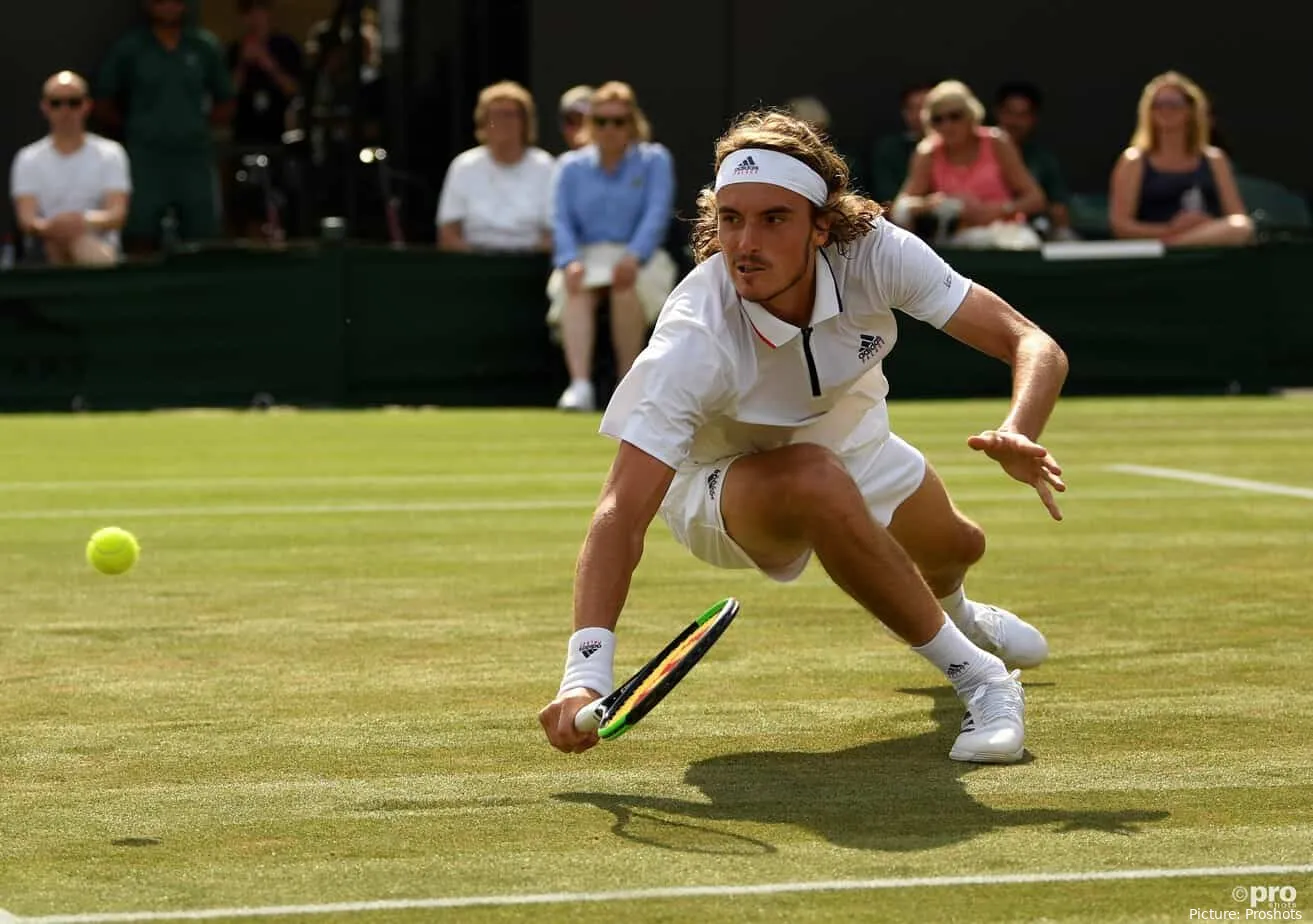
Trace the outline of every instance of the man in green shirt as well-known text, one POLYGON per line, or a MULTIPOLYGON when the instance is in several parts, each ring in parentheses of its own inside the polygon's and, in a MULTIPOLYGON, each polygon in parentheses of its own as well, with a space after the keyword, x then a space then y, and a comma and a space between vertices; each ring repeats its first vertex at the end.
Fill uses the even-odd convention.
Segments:
POLYGON ((926 95, 935 84, 922 83, 905 86, 900 97, 900 113, 905 126, 902 131, 883 136, 874 143, 870 192, 873 199, 881 203, 889 203, 896 197, 905 180, 911 157, 924 132, 921 117, 921 111, 926 95))
POLYGON ((1069 206, 1070 194, 1055 153, 1034 136, 1043 101, 1042 93, 1036 85, 1025 82, 1011 82, 1000 86, 995 98, 995 114, 997 123, 1017 144, 1027 168, 1043 190, 1048 202, 1047 217, 1050 227, 1046 230, 1045 237, 1059 240, 1072 238, 1069 206))
POLYGON ((232 115, 234 94, 221 47, 214 35, 186 24, 186 0, 144 0, 148 23, 124 35, 114 46, 102 68, 96 92, 98 113, 109 126, 121 126, 132 169, 133 197, 124 235, 128 248, 136 253, 152 249, 160 243, 162 220, 171 209, 176 219, 176 235, 184 241, 217 237, 220 231, 218 190, 211 133, 213 125, 225 124, 232 115))

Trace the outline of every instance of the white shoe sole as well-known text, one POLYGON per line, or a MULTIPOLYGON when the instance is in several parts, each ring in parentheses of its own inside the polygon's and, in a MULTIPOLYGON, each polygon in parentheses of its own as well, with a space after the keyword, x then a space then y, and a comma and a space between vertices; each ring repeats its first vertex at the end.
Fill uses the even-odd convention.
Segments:
POLYGON ((961 751, 955 748, 950 751, 950 759, 962 762, 990 764, 1011 764, 1019 762, 1023 759, 1025 751, 1024 746, 1015 751, 1006 753, 992 752, 977 752, 961 751))

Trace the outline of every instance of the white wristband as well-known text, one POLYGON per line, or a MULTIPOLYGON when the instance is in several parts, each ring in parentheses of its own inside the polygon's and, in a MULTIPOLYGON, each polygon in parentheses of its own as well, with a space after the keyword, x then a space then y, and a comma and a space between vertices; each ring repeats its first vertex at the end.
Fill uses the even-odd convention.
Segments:
POLYGON ((613 631, 599 627, 586 627, 575 632, 571 637, 568 644, 564 673, 558 695, 570 689, 585 688, 592 690, 602 696, 609 694, 614 688, 613 669, 616 636, 613 631))

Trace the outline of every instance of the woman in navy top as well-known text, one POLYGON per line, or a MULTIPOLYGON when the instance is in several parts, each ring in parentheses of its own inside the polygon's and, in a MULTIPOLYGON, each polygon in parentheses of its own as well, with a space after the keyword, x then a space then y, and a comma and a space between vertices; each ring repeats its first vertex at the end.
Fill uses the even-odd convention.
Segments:
POLYGON ((1139 104, 1138 123, 1130 145, 1120 158, 1111 176, 1110 225, 1116 238, 1157 239, 1169 246, 1227 246, 1251 243, 1255 232, 1240 195, 1229 160, 1222 150, 1208 144, 1211 119, 1207 97, 1197 85, 1179 73, 1168 72, 1152 79, 1144 89, 1139 104))
POLYGON ((673 213, 674 177, 672 156, 664 146, 650 142, 650 128, 629 85, 612 81, 599 88, 589 101, 588 144, 561 156, 553 199, 554 271, 547 290, 553 301, 548 323, 559 325, 571 382, 557 404, 566 410, 592 410, 596 406, 591 377, 598 300, 603 291, 609 290, 611 328, 618 376, 623 376, 644 346, 648 329, 675 283, 676 266, 662 248, 673 213))

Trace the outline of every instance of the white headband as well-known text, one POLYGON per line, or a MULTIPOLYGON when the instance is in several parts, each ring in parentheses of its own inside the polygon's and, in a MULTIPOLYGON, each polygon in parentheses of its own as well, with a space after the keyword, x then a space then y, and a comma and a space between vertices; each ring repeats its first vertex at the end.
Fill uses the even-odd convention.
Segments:
POLYGON ((801 161, 789 155, 766 149, 745 148, 736 151, 724 158, 717 175, 714 189, 717 193, 724 187, 739 183, 763 183, 777 186, 799 194, 817 206, 824 205, 828 197, 828 188, 824 179, 815 171, 801 161))

